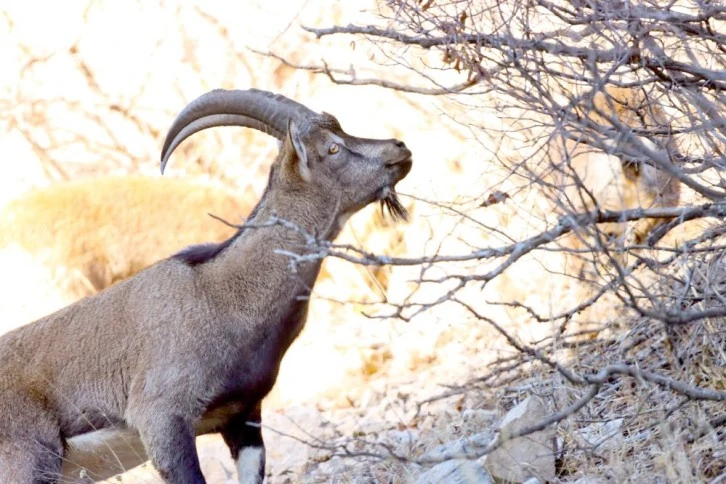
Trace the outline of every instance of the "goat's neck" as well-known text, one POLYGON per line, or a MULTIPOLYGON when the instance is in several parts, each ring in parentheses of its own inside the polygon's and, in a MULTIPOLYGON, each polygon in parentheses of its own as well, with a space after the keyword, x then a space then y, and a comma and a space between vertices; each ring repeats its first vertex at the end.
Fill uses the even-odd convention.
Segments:
POLYGON ((335 201, 326 200, 325 196, 300 198, 293 191, 271 196, 267 192, 245 224, 243 231, 227 250, 223 252, 210 268, 215 279, 222 278, 230 281, 230 285, 244 290, 251 285, 258 285, 263 271, 265 281, 270 283, 268 296, 275 298, 286 297, 285 290, 305 292, 312 287, 318 274, 322 260, 314 256, 318 251, 319 242, 334 239, 340 230, 341 218, 347 218, 340 214, 335 201), (239 287, 235 281, 248 281, 239 287), (277 295, 272 295, 276 291, 282 291, 277 295))
POLYGON ((297 196, 294 191, 271 195, 266 193, 255 209, 247 224, 250 230, 258 230, 264 228, 275 227, 279 230, 272 231, 280 234, 280 229, 284 229, 292 237, 294 235, 307 242, 314 240, 323 241, 332 241, 338 234, 349 215, 341 212, 338 201, 332 195, 320 194, 314 197, 309 195, 304 197, 297 196))
POLYGON ((214 304, 232 326, 250 334, 267 335, 258 342, 266 359, 279 363, 281 357, 305 324, 308 298, 320 270, 322 260, 316 257, 316 240, 333 238, 337 233, 335 208, 325 204, 323 200, 297 199, 287 194, 276 197, 263 197, 243 229, 227 249, 202 268, 200 284, 209 284, 215 288, 214 297, 209 303, 214 304), (259 325, 264 326, 264 330, 251 331, 259 325))

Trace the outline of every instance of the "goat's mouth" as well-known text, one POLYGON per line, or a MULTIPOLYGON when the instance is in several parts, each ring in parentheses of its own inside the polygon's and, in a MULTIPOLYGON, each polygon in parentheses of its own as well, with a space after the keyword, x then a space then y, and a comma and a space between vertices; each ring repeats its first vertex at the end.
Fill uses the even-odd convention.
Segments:
POLYGON ((404 178, 410 171, 412 167, 412 160, 411 153, 407 152, 402 158, 392 162, 386 163, 386 166, 390 168, 394 168, 398 169, 398 173, 396 178, 396 182, 397 182, 404 178))

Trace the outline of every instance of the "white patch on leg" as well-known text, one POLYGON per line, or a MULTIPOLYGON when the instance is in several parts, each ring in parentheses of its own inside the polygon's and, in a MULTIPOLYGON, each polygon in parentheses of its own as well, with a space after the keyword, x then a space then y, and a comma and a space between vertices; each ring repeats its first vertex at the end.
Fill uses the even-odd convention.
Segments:
POLYGON ((262 482, 259 478, 260 472, 264 465, 264 447, 245 447, 240 452, 237 459, 237 467, 239 482, 241 484, 258 484, 262 482))

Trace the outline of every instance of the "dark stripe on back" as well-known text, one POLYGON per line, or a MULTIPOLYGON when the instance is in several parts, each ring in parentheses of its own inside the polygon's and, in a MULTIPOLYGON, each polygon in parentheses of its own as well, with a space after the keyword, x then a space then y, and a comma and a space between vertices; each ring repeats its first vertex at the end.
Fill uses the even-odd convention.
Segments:
MULTIPOLYGON (((171 257, 191 266, 205 263, 213 259, 228 247, 246 230, 243 225, 232 237, 220 243, 205 243, 186 247, 171 257)), ((260 200, 250 213, 245 224, 254 219, 258 212, 270 189, 275 170, 274 164, 271 170, 267 185, 260 200)))
POLYGON ((213 259, 225 249, 241 234, 243 230, 239 230, 235 235, 223 242, 219 243, 207 243, 189 246, 176 253, 171 257, 191 266, 193 266, 207 262, 213 259))

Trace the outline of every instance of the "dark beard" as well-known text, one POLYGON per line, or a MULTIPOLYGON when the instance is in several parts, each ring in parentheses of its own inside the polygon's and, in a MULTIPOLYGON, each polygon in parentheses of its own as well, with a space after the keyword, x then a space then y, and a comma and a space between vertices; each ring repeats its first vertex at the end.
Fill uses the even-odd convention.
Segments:
POLYGON ((384 196, 380 199, 382 213, 385 211, 384 208, 385 207, 393 220, 396 222, 407 222, 409 219, 409 214, 406 208, 402 204, 394 188, 391 187, 386 190, 384 196))

